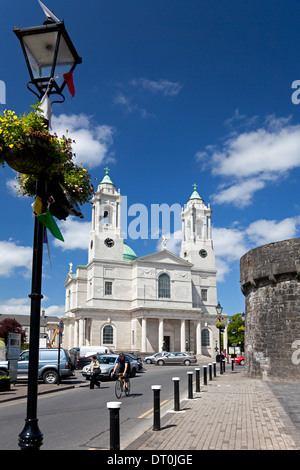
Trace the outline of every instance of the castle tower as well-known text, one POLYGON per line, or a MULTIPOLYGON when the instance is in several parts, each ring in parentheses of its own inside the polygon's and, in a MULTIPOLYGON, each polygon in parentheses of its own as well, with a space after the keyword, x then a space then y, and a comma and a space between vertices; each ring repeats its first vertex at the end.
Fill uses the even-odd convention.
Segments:
POLYGON ((123 241, 121 227, 121 193, 116 188, 108 174, 109 169, 105 168, 105 175, 98 187, 92 202, 92 228, 90 233, 89 256, 89 263, 94 260, 98 260, 123 261, 123 241))
POLYGON ((215 270, 215 257, 212 238, 211 227, 211 215, 212 211, 209 206, 205 205, 203 200, 199 195, 197 191, 197 185, 194 183, 194 190, 187 203, 186 208, 181 212, 182 222, 182 239, 180 256, 184 259, 192 263, 196 268, 212 270, 215 270))

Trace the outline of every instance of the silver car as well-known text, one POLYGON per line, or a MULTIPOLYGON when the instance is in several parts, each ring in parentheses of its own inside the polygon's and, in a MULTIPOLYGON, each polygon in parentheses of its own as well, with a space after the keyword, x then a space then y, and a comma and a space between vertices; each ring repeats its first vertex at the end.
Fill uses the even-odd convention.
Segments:
POLYGON ((198 361, 197 360, 196 356, 189 354, 191 353, 181 352, 172 352, 164 356, 155 358, 155 362, 157 365, 174 364, 179 364, 190 365, 191 363, 195 363, 198 361))
MULTIPOLYGON (((112 380, 113 376, 112 375, 116 360, 120 356, 113 354, 108 354, 106 355, 96 355, 98 361, 100 365, 100 369, 101 371, 99 375, 99 379, 107 378, 112 380)), ((130 357, 126 356, 129 359, 131 368, 131 377, 135 376, 138 369, 138 363, 130 357)), ((90 374, 87 370, 90 364, 84 366, 81 373, 88 381, 90 378, 90 374)))
POLYGON ((168 352, 159 352, 149 356, 143 358, 144 362, 146 362, 148 364, 154 364, 156 357, 157 359, 168 354, 168 352))

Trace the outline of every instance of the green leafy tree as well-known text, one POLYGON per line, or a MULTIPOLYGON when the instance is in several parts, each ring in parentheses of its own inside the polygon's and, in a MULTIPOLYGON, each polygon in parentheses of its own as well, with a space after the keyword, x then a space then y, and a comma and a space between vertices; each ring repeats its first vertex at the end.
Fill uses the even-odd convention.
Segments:
POLYGON ((244 349, 244 336, 245 326, 244 322, 242 318, 242 315, 243 314, 239 313, 234 315, 230 318, 227 328, 227 331, 229 346, 233 343, 237 344, 239 346, 240 344, 243 351, 244 349))
POLYGON ((8 334, 11 333, 17 333, 21 334, 21 345, 25 340, 26 334, 19 322, 18 322, 14 319, 6 318, 0 322, 0 338, 3 338, 4 341, 7 346, 8 334))

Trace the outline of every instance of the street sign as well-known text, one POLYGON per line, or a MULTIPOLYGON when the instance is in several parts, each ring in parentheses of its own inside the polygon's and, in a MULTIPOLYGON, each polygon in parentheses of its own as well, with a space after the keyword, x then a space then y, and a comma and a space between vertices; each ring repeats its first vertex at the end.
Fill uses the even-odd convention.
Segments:
POLYGON ((62 333, 64 329, 64 324, 62 320, 60 320, 59 325, 59 333, 62 333))

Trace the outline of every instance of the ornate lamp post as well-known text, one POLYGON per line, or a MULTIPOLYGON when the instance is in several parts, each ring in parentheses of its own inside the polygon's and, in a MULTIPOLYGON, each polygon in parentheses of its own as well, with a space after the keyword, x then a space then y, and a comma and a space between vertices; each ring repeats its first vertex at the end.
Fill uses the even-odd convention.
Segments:
MULTIPOLYGON (((22 28, 14 28, 14 32, 20 41, 31 80, 27 85, 28 89, 38 96, 40 101, 45 95, 48 100, 50 95, 57 94, 62 98, 61 103, 65 100, 62 92, 76 65, 82 62, 75 49, 66 31, 63 21, 56 21, 48 17, 44 24, 36 27, 22 28), (36 91, 30 88, 28 84, 35 85, 36 91)), ((41 291, 43 244, 44 226, 35 216, 34 231, 32 270, 31 301, 30 339, 28 385, 27 406, 27 414, 23 431, 19 434, 19 448, 24 449, 39 449, 43 441, 43 435, 38 427, 37 408, 39 348, 41 300, 43 298, 41 291)), ((37 192, 41 197, 46 196, 46 181, 40 177, 37 186, 37 192)), ((66 218, 70 212, 63 214, 62 218, 66 218)))
POLYGON ((218 316, 218 320, 217 326, 219 330, 219 345, 220 363, 220 372, 223 373, 222 370, 222 361, 221 344, 221 337, 222 333, 224 330, 221 325, 220 320, 220 315, 222 314, 223 308, 220 303, 219 301, 217 307, 216 305, 216 309, 218 316), (219 323, 220 323, 219 326, 218 323, 219 323))

